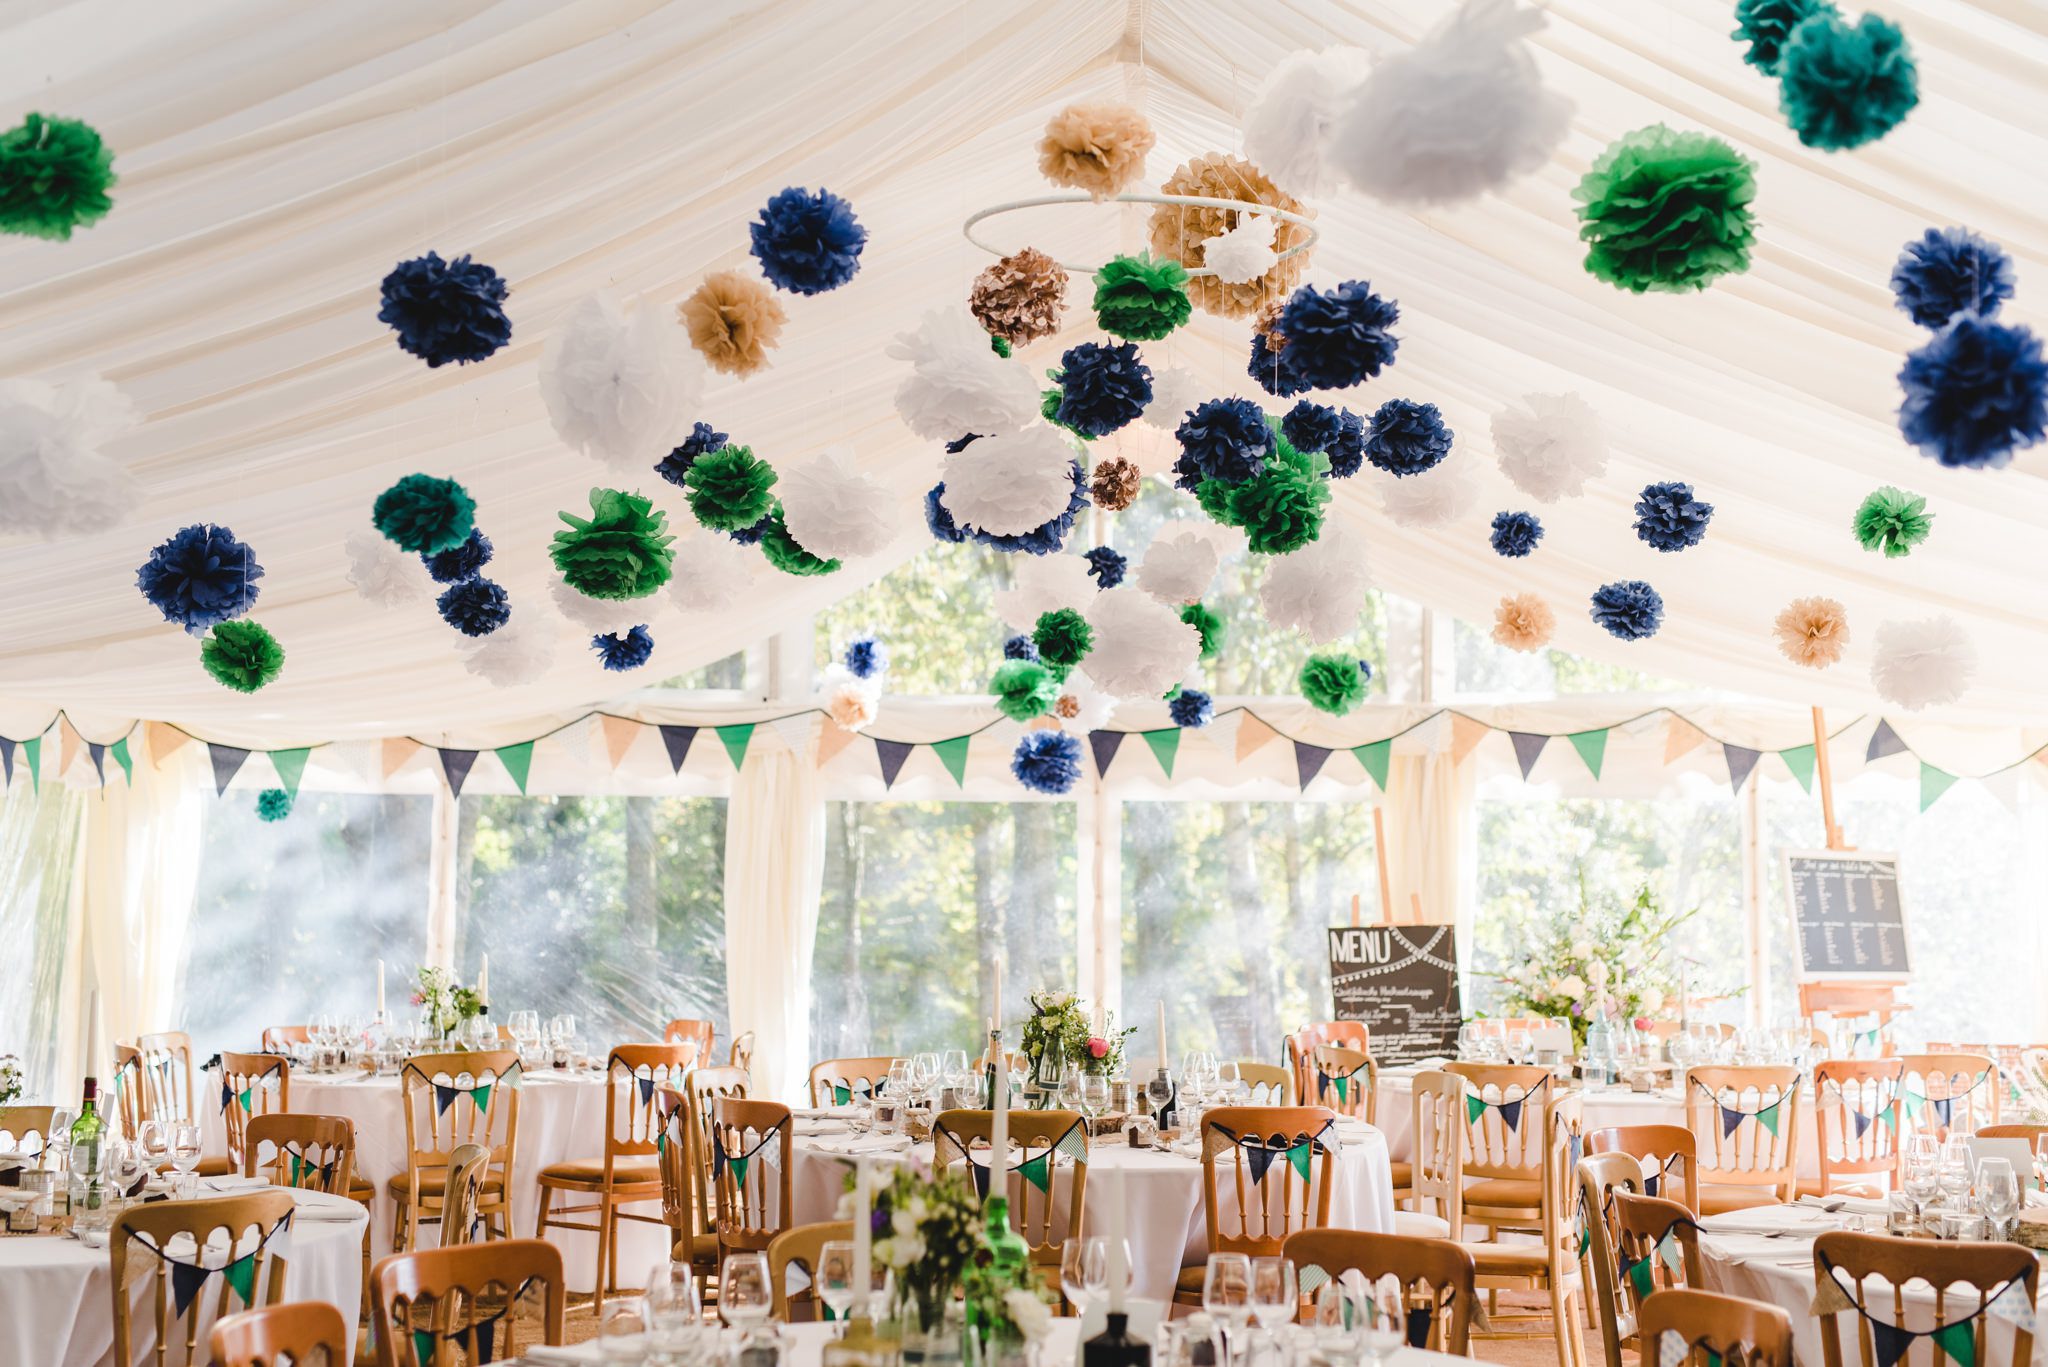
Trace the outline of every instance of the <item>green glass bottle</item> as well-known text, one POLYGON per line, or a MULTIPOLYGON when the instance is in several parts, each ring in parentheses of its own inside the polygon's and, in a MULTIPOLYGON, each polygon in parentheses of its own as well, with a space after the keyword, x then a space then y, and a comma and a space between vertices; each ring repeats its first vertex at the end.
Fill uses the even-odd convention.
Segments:
POLYGON ((1030 1248, 1012 1226, 1007 1195, 1007 1173, 998 1165, 999 1160, 991 1164, 991 1193, 985 1204, 985 1223, 984 1246, 990 1257, 992 1267, 998 1271, 1016 1271, 1029 1265, 1030 1248))
POLYGON ((78 1117, 71 1126, 69 1137, 74 1161, 73 1206, 87 1210, 99 1210, 104 1202, 101 1150, 106 1125, 97 1112, 97 1079, 88 1076, 84 1082, 83 1096, 78 1117), (77 1165, 76 1154, 87 1154, 82 1173, 77 1165))

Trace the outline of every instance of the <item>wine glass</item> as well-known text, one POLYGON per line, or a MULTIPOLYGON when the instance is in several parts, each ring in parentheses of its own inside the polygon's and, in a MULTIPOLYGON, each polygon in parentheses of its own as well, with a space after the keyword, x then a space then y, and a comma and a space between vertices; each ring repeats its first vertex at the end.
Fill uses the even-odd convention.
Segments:
POLYGON ((197 1195, 197 1179, 196 1170, 202 1157, 202 1135, 199 1125, 191 1120, 178 1120, 170 1123, 168 1130, 168 1144, 170 1159, 178 1174, 178 1186, 181 1197, 189 1199, 197 1195))
POLYGON ((973 1085, 974 1075, 966 1049, 949 1049, 942 1054, 940 1064, 941 1075, 945 1085, 949 1086, 964 1095, 973 1085))
POLYGON ((1913 1199, 1924 1222, 1927 1208, 1938 1189, 1940 1150, 1937 1142, 1931 1135, 1917 1134, 1908 1139, 1901 1157, 1902 1186, 1907 1195, 1913 1199))
POLYGON ((912 1062, 914 1082, 920 1099, 928 1099, 935 1083, 939 1080, 941 1069, 939 1052, 921 1052, 914 1055, 912 1062))
POLYGON ((1332 1278, 1321 1287, 1316 1296, 1314 1308, 1314 1323, 1317 1351, 1334 1367, 1349 1367, 1358 1360, 1361 1349, 1359 1334, 1363 1317, 1359 1313, 1358 1297, 1341 1279, 1332 1278))
POLYGON ((1060 1273, 1061 1287, 1066 1299, 1079 1312, 1097 1292, 1106 1289, 1108 1280, 1107 1265, 1108 1258, 1107 1239, 1101 1236, 1068 1238, 1063 1249, 1060 1273))
POLYGON ((818 1298, 827 1308, 829 1318, 845 1321, 859 1294, 854 1279, 854 1244, 849 1240, 830 1240, 821 1245, 815 1273, 815 1287, 818 1298))
POLYGON ((1236 1339, 1249 1321, 1252 1313, 1250 1258, 1244 1253, 1211 1253, 1207 1262, 1203 1292, 1203 1307, 1212 1319, 1225 1329, 1224 1338, 1227 1357, 1236 1358, 1236 1339))
POLYGON ((2009 1160, 1996 1156, 1983 1159, 1977 1167, 1976 1188, 1979 1211, 1990 1224, 1989 1238, 2005 1239, 2009 1223, 2018 1214, 2021 1202, 2020 1181, 2009 1160))
POLYGON ((1973 1184, 1973 1174, 1971 1154, 1967 1144, 1959 1139, 1952 1139, 1942 1146, 1938 1182, 1946 1203, 1952 1209, 1964 1209, 1973 1184))
POLYGON ((1165 1068, 1158 1069, 1146 1086, 1146 1094, 1152 1105, 1152 1109, 1155 1116, 1161 1115, 1173 1098, 1173 1082, 1170 1074, 1165 1068))
POLYGON ((151 1170, 151 1164, 140 1143, 131 1143, 115 1140, 104 1146, 104 1159, 108 1180, 117 1195, 124 1199, 139 1192, 139 1188, 151 1170))
POLYGON ((605 1304, 599 1328, 600 1349, 604 1363, 626 1364, 645 1363, 652 1346, 647 1335, 649 1327, 647 1311, 639 1297, 616 1297, 605 1304))
POLYGON ((910 1097, 915 1075, 912 1061, 904 1058, 895 1058, 891 1060, 884 1090, 889 1098, 901 1102, 907 1102, 910 1097))
POLYGON ((1385 1363, 1406 1344, 1406 1308, 1399 1280, 1392 1276, 1384 1276, 1370 1285, 1362 1339, 1367 1360, 1376 1365, 1385 1363))
POLYGON ((1066 1063, 1062 1065, 1055 1093, 1062 1108, 1074 1111, 1082 1110, 1082 1095, 1084 1088, 1084 1073, 1080 1067, 1072 1063, 1066 1063))
POLYGON ((649 1328, 656 1349, 669 1361, 680 1361, 701 1320, 701 1302, 695 1277, 689 1266, 659 1261, 650 1269, 649 1284, 644 1298, 649 1328))
POLYGON ((1080 1081, 1080 1106, 1087 1119, 1091 1134, 1098 1119, 1108 1106, 1110 1095, 1110 1082, 1105 1074, 1098 1072, 1083 1072, 1080 1081))
POLYGON ((171 1147, 168 1122, 160 1119, 149 1119, 140 1125, 136 1134, 136 1146, 144 1162, 151 1171, 159 1170, 170 1165, 171 1147))
POLYGON ((1298 1310, 1298 1286, 1295 1266, 1291 1259, 1278 1256, 1266 1256, 1253 1259, 1251 1267, 1251 1303, 1252 1313, 1260 1329, 1269 1333, 1292 1321, 1298 1310))
POLYGON ((728 1254, 721 1267, 718 1303, 721 1317, 728 1326, 745 1331, 765 1323, 772 1312, 772 1286, 766 1253, 761 1251, 742 1251, 728 1254))
POLYGON ((1532 1037, 1529 1029, 1517 1027, 1508 1033, 1506 1045, 1509 1062, 1517 1064, 1527 1063, 1532 1057, 1532 1037))

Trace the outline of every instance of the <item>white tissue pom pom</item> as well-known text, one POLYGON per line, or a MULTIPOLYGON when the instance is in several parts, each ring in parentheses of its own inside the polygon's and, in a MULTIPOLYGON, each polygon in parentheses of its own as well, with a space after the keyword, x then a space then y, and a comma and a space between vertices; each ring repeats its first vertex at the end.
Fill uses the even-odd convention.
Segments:
POLYGON ((1268 620, 1275 626, 1298 630, 1320 645, 1347 636, 1356 628, 1373 582, 1362 544, 1342 529, 1327 527, 1319 539, 1287 555, 1269 558, 1260 590, 1261 605, 1268 620))
POLYGON ((128 398, 112 384, 95 376, 53 384, 30 380, 0 380, 0 532, 34 532, 46 538, 103 531, 120 523, 141 499, 141 487, 125 468, 100 452, 100 445, 133 427, 136 415, 128 398))
POLYGON ((362 598, 384 608, 425 600, 431 595, 429 578, 418 556, 400 551, 382 535, 370 529, 359 529, 348 534, 344 545, 350 561, 348 580, 362 598))
POLYGON ((1029 633, 1044 613, 1070 607, 1085 614, 1099 592, 1083 556, 1068 554, 1010 557, 1010 563, 1015 566, 1013 586, 993 594, 994 607, 1001 620, 1017 631, 1029 633))
POLYGON ((1213 395, 1194 372, 1183 366, 1164 366, 1154 368, 1152 400, 1140 415, 1144 422, 1170 432, 1176 430, 1192 410, 1213 395))
POLYGON ((879 709, 880 691, 876 681, 859 679, 842 665, 834 663, 822 672, 817 692, 818 701, 834 724, 849 732, 859 732, 873 721, 879 709))
POLYGON ((1104 691, 1081 669, 1072 670, 1062 684, 1052 714, 1064 730, 1076 736, 1106 727, 1113 717, 1117 706, 1116 699, 1104 691))
POLYGON ((1944 615, 1924 619, 1883 622, 1877 630, 1871 676, 1879 696, 1909 710, 1953 703, 1964 695, 1977 668, 1977 652, 1972 642, 1955 620, 1944 615))
POLYGON ((941 476, 946 487, 942 502, 958 524, 995 535, 1017 535, 1028 532, 1065 512, 1073 495, 1075 454, 1055 429, 1041 425, 1020 433, 983 438, 946 457, 941 476))
POLYGON ((559 579, 553 582, 550 591, 557 611, 572 624, 593 633, 624 633, 635 625, 649 623, 654 604, 645 599, 626 601, 600 600, 584 594, 559 579))
POLYGON ((1019 431, 1040 418, 1041 392, 1029 369, 1021 363, 1003 359, 992 350, 989 337, 963 308, 928 311, 916 331, 899 334, 886 349, 890 357, 911 362, 915 372, 898 387, 895 400, 898 413, 913 433, 928 440, 951 441, 971 432, 986 436, 1019 431))
POLYGON ((1169 524, 1155 535, 1137 571, 1135 583, 1142 591, 1175 607, 1198 600, 1208 592, 1220 564, 1221 556, 1217 540, 1200 527, 1189 525, 1184 528, 1169 524))
POLYGON ((811 459, 792 463, 782 470, 776 488, 783 505, 785 523, 792 537, 808 552, 823 559, 848 558, 878 554, 894 537, 890 489, 870 476, 854 470, 850 449, 836 446, 811 459))
POLYGON ((1380 476, 1374 481, 1379 485, 1384 511, 1398 525, 1428 527, 1442 526, 1467 515, 1476 506, 1479 492, 1478 482, 1465 461, 1451 459, 1419 474, 1402 478, 1380 476))
POLYGON ((1392 202, 1438 204, 1470 199, 1544 165, 1565 134, 1572 109, 1570 101, 1544 88, 1527 37, 1543 27, 1543 15, 1512 0, 1468 0, 1409 51, 1382 60, 1364 81, 1332 130, 1327 151, 1332 166, 1361 190, 1392 202))
POLYGON ((1200 636, 1195 627, 1180 620, 1176 610, 1140 592, 1121 588, 1099 594, 1087 618, 1095 633, 1095 643, 1086 660, 1090 676, 1103 691, 1120 698, 1158 699, 1192 667, 1200 654, 1200 636))
POLYGON ((755 566, 761 562, 759 556, 722 534, 701 531, 678 539, 672 548, 675 552, 669 589, 671 597, 684 612, 721 611, 733 606, 751 583, 755 566))
MULTIPOLYGON (((1245 115, 1242 133, 1243 153, 1279 186, 1298 196, 1313 196, 1333 188, 1336 176, 1325 160, 1331 128, 1371 69, 1372 55, 1363 48, 1338 46, 1316 51, 1299 51, 1286 56, 1272 71, 1245 115)), ((1213 266, 1215 239, 1211 240, 1204 260, 1213 266)))
POLYGON ((617 301, 605 293, 585 297, 555 329, 544 346, 538 382, 554 429, 563 442, 613 467, 649 467, 667 453, 681 418, 701 394, 702 370, 681 344, 681 333, 656 309, 641 301, 629 320, 617 301))
POLYGON ((530 620, 515 621, 481 638, 461 652, 464 666, 472 674, 484 678, 495 687, 510 687, 530 683, 541 677, 552 665, 555 653, 554 643, 550 632, 530 620))
POLYGON ((1587 482, 1605 473, 1607 449, 1598 414, 1577 393, 1531 394, 1493 417, 1491 429, 1500 468, 1518 490, 1543 504, 1582 494, 1587 482))
POLYGON ((1280 260, 1272 245, 1278 220, 1263 214, 1244 214, 1235 228, 1207 239, 1203 243, 1204 263, 1215 271, 1217 279, 1227 284, 1246 284, 1266 274, 1280 260))

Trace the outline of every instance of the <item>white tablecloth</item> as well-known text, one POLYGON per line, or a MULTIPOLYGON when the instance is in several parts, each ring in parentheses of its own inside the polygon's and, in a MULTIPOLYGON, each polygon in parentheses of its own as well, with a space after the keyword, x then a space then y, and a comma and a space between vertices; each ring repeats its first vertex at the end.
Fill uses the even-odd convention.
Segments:
MULTIPOLYGON (((1200 1163, 1195 1159, 1148 1150, 1133 1150, 1119 1139, 1092 1145, 1086 1201, 1090 1231, 1103 1229, 1102 1203, 1110 1189, 1102 1174, 1112 1166, 1124 1171, 1125 1227, 1132 1250, 1136 1295, 1169 1300, 1180 1268, 1201 1262, 1207 1252, 1200 1163)), ((1394 1230, 1390 1163, 1385 1138, 1370 1125, 1343 1124, 1340 1149, 1331 1194, 1330 1225, 1383 1233, 1394 1230)), ((799 1134, 794 1141, 792 1196, 796 1220, 803 1223, 834 1219, 852 1159, 844 1136, 814 1137, 799 1134)), ((890 1150, 866 1149, 869 1158, 930 1166, 933 1151, 928 1143, 890 1150)), ((1062 1165, 1057 1180, 1065 1181, 1069 1170, 1062 1165)), ((1225 1201, 1234 1201, 1234 1191, 1224 1188, 1225 1201)))
MULTIPOLYGON (((110 1252, 107 1248, 91 1249, 68 1237, 0 1236, 0 1364, 23 1367, 113 1367, 110 1252)), ((304 1191, 296 1195, 302 1209, 320 1207, 343 1218, 295 1218, 291 1231, 284 1288, 286 1300, 321 1300, 340 1306, 352 1324, 361 1298, 361 1241, 364 1223, 360 1205, 342 1198, 304 1191)), ((154 1269, 131 1279, 131 1326, 135 1365, 154 1361, 154 1309, 144 1298, 153 1292, 154 1269)), ((210 1324, 218 1286, 212 1285, 201 1296, 203 1324, 210 1324)), ((130 1257, 148 1262, 149 1254, 137 1251, 130 1257)))
MULTIPOLYGON (((538 1173, 554 1163, 602 1156, 606 1090, 602 1073, 559 1073, 537 1069, 522 1073, 512 1195, 512 1233, 519 1238, 535 1234, 539 1206, 538 1173)), ((291 1108, 295 1113, 343 1116, 353 1122, 357 1147, 355 1174, 376 1184, 378 1198, 373 1207, 373 1257, 390 1252, 394 1211, 388 1192, 389 1179, 404 1171, 407 1148, 402 1094, 397 1076, 328 1077, 295 1072, 291 1079, 291 1108)), ((656 1261, 667 1262, 669 1247, 665 1227, 621 1221, 620 1281, 629 1286, 642 1285, 647 1271, 656 1261)), ((596 1256, 596 1236, 550 1228, 548 1238, 562 1249, 570 1290, 592 1290, 596 1256)), ((208 1153, 225 1152, 224 1121, 216 1104, 201 1104, 208 1153)), ((660 1215, 659 1200, 626 1208, 637 1214, 660 1215)), ((420 1245, 431 1248, 438 1238, 438 1226, 426 1226, 420 1245)), ((589 1196, 556 1196, 555 1205, 589 1203, 589 1196)), ((219 1097, 218 1082, 201 1088, 201 1097, 219 1097)), ((589 1224, 595 1216, 570 1217, 589 1224)))

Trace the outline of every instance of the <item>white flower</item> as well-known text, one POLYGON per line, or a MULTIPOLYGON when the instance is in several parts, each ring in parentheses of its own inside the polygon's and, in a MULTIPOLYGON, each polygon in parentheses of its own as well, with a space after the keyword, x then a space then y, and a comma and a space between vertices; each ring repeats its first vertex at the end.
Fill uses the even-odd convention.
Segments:
POLYGON ((1582 938, 1572 944, 1569 951, 1571 957, 1576 960, 1583 961, 1591 957, 1593 951, 1590 941, 1582 938))
POLYGON ((927 1204, 922 1196, 914 1196, 907 1205, 906 1210, 914 1224, 922 1224, 928 1216, 929 1210, 927 1204))
POLYGON ((911 1236, 916 1233, 917 1223, 910 1208, 906 1206, 893 1212, 891 1223, 896 1236, 911 1236))
POLYGON ((914 1234, 891 1241, 895 1244, 898 1259, 894 1266, 905 1269, 926 1257, 927 1248, 925 1240, 919 1236, 914 1234))
POLYGON ((873 1259, 884 1266, 893 1267, 902 1265, 896 1261, 897 1243, 894 1239, 884 1238, 873 1242, 871 1251, 873 1259))
POLYGON ((1576 974, 1570 974, 1554 985, 1561 995, 1573 1000, 1581 999, 1586 994, 1586 985, 1583 979, 1576 974))
POLYGON ((1049 1331, 1052 1317, 1049 1308, 1032 1292, 1019 1288, 1013 1288, 1004 1294, 1005 1308, 1027 1342, 1039 1342, 1049 1331))
POLYGON ((1608 966, 1604 960, 1595 959, 1588 966, 1586 975, 1589 981, 1596 990, 1603 989, 1609 980, 1610 972, 1608 966))

